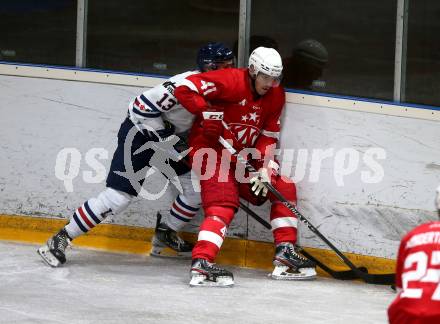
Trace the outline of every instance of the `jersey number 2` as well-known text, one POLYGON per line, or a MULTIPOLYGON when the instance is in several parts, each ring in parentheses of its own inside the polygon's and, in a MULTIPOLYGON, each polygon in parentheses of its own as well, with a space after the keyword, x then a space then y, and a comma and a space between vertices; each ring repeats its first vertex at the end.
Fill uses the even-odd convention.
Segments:
MULTIPOLYGON (((440 269, 428 268, 428 256, 426 252, 420 251, 408 255, 405 260, 404 265, 404 269, 410 269, 415 262, 416 266, 416 269, 411 271, 404 272, 402 276, 402 285, 403 291, 400 297, 403 298, 421 298, 423 293, 423 288, 408 288, 410 282, 430 282, 438 284, 431 298, 433 300, 440 301, 440 269)), ((431 266, 440 265, 440 251, 433 251, 431 257, 431 266)))

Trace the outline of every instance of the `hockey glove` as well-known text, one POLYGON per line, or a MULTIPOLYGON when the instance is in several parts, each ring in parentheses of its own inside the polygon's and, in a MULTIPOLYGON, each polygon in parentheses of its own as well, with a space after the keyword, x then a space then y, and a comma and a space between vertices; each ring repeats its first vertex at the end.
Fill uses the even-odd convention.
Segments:
POLYGON ((174 146, 175 150, 180 153, 185 151, 189 149, 189 146, 187 142, 184 138, 184 137, 176 135, 177 136, 179 137, 179 140, 174 146))
POLYGON ((167 148, 173 156, 177 156, 181 153, 187 151, 189 148, 188 142, 187 144, 186 139, 188 136, 188 132, 183 133, 179 134, 175 134, 175 126, 170 122, 164 119, 164 124, 165 128, 157 132, 160 137, 158 142, 168 142, 174 145, 167 148))
POLYGON ((154 130, 153 128, 148 125, 143 124, 140 122, 136 123, 132 122, 142 134, 150 141, 159 142, 164 140, 168 138, 174 134, 175 130, 175 126, 170 122, 165 120, 164 122, 164 126, 163 128, 158 130, 154 130))
POLYGON ((212 143, 218 143, 220 137, 223 133, 223 129, 224 127, 222 123, 223 119, 223 110, 218 107, 209 107, 209 109, 203 112, 203 122, 202 126, 203 130, 203 135, 212 143))
POLYGON ((170 122, 166 120, 164 120, 164 128, 155 132, 159 136, 155 136, 158 137, 156 141, 164 140, 165 139, 171 136, 175 133, 175 126, 170 122))
POLYGON ((273 175, 277 174, 279 169, 279 164, 274 161, 270 160, 267 166, 260 168, 257 174, 252 178, 250 180, 251 189, 254 195, 258 196, 261 194, 262 197, 267 197, 268 190, 264 183, 271 183, 272 174, 273 175))

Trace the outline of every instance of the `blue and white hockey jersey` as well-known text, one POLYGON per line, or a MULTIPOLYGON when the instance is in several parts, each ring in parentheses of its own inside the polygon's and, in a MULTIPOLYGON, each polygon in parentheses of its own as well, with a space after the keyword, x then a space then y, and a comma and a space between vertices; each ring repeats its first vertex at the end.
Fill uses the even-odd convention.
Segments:
POLYGON ((181 84, 186 77, 193 74, 200 73, 199 71, 190 71, 173 76, 164 82, 144 92, 133 100, 129 105, 129 119, 136 125, 142 124, 148 128, 151 128, 157 131, 164 129, 164 120, 171 122, 175 127, 175 134, 181 134, 186 133, 192 126, 194 119, 194 115, 187 111, 177 100, 174 95, 174 89, 181 84))

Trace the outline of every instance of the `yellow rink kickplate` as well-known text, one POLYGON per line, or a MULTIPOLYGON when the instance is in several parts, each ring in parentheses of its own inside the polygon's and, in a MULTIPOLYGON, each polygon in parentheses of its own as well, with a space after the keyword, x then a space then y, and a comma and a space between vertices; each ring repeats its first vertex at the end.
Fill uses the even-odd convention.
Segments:
MULTIPOLYGON (((114 252, 120 252, 142 254, 150 254, 152 247, 151 242, 155 229, 111 224, 100 224, 85 235, 79 237, 73 242, 74 246, 96 249, 114 252)), ((51 236, 61 229, 67 221, 62 219, 24 216, 6 215, 0 215, 0 239, 10 241, 42 244, 51 236)), ((274 253, 273 243, 230 238, 226 238, 216 262, 223 264, 262 269, 270 271, 273 269, 272 260, 274 253)), ((395 269, 395 260, 372 256, 368 256, 349 253, 343 253, 357 266, 365 266, 370 273, 379 274, 392 273, 395 269)), ((335 253, 329 250, 312 248, 304 248, 307 252, 334 270, 348 270, 347 266, 342 263, 335 253)), ((195 243, 196 235, 192 233, 182 233, 182 238, 195 243)), ((160 252, 166 256, 174 258, 175 252, 167 247, 160 252)), ((318 267, 318 275, 329 276, 318 267)))

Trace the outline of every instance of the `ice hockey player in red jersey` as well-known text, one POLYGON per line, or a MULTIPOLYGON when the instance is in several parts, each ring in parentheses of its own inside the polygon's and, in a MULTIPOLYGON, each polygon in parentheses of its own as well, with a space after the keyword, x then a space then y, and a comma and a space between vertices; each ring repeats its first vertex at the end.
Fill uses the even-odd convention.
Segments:
POLYGON ((200 193, 194 191, 189 164, 179 157, 179 152, 187 151, 186 137, 195 117, 181 106, 174 96, 174 90, 186 76, 207 71, 232 67, 234 57, 232 51, 221 43, 209 43, 199 49, 197 59, 198 71, 190 71, 176 75, 135 97, 129 104, 128 113, 118 132, 118 145, 114 154, 104 190, 95 197, 89 199, 73 213, 67 225, 47 241, 38 251, 44 261, 52 267, 56 267, 66 262, 65 250, 72 240, 86 233, 99 224, 110 214, 117 214, 125 210, 142 189, 142 185, 148 170, 154 167, 173 183, 178 183, 180 192, 164 219, 159 215, 152 243, 152 255, 161 256, 190 257, 193 245, 176 235, 196 214, 200 206, 200 193), (171 158, 167 158, 158 148, 170 153, 171 158), (165 158, 158 159, 158 154, 165 158))
MULTIPOLYGON (((440 323, 440 221, 435 221, 423 224, 410 231, 402 240, 399 248, 398 255, 396 273, 396 287, 398 291, 398 295, 388 309, 389 322, 392 324, 429 324, 440 323)), ((436 208, 440 219, 440 185, 437 189, 436 200, 436 208)))
POLYGON ((229 226, 239 205, 239 196, 256 205, 260 205, 268 199, 272 202, 270 216, 276 249, 272 277, 276 279, 313 279, 316 275, 315 264, 297 253, 295 247, 297 236, 297 220, 293 213, 267 191, 264 182, 271 182, 280 193, 293 204, 296 204, 296 187, 290 179, 277 174, 278 165, 273 156, 280 132, 280 118, 285 101, 285 93, 280 84, 282 73, 282 61, 278 52, 271 48, 259 47, 250 54, 248 68, 214 71, 188 76, 175 91, 175 96, 183 106, 197 116, 190 134, 190 144, 193 148, 191 155, 194 170, 198 170, 198 175, 214 174, 210 177, 200 177, 202 202, 205 218, 200 227, 198 241, 193 250, 190 286, 233 286, 233 274, 213 263, 220 249, 229 226), (241 165, 233 159, 226 163, 225 152, 219 142, 220 137, 229 140, 237 150, 254 148, 253 163, 259 174, 249 176, 250 181, 243 181, 235 176, 241 165), (197 153, 207 149, 215 150, 216 159, 199 159, 202 155, 197 153))

